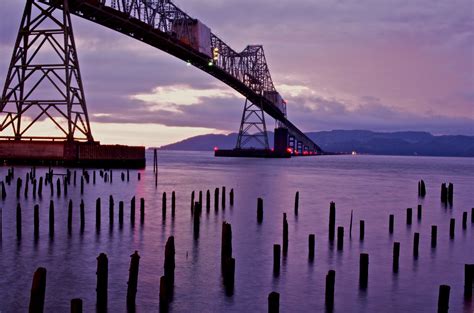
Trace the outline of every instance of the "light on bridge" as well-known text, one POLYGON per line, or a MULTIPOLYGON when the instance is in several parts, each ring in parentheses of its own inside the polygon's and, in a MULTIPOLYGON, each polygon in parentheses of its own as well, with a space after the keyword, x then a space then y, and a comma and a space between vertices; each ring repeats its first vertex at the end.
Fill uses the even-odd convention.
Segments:
POLYGON ((213 50, 213 59, 214 61, 218 61, 219 55, 219 50, 216 46, 213 50))
POLYGON ((208 62, 208 66, 213 66, 213 64, 214 64, 212 60, 211 60, 208 62))
POLYGON ((214 151, 217 151, 218 149, 218 147, 216 145, 214 148, 214 151))

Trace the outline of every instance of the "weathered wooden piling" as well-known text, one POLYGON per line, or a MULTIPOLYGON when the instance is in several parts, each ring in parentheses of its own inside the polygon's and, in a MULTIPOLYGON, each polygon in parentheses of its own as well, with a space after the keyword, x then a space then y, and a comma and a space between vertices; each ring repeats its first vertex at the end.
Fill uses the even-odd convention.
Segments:
POLYGON ((353 216, 353 210, 351 210, 350 220, 349 235, 350 240, 352 237, 352 232, 353 216))
POLYGON ((101 199, 99 198, 97 198, 96 203, 96 231, 98 231, 100 230, 101 222, 101 199))
POLYGON ((166 277, 164 275, 160 277, 159 301, 160 311, 161 312, 162 311, 166 312, 168 308, 169 302, 171 298, 171 294, 172 294, 168 284, 167 281, 166 277))
POLYGON ((37 239, 39 238, 39 205, 35 205, 34 208, 34 238, 37 239))
POLYGON ((455 220, 456 219, 452 218, 450 220, 450 228, 449 233, 450 239, 454 239, 455 233, 455 220))
POLYGON ((35 272, 33 278, 30 296, 29 309, 29 313, 42 313, 44 310, 45 293, 46 283, 46 269, 40 266, 35 272))
POLYGON ((119 226, 122 227, 123 225, 124 208, 124 203, 125 202, 121 201, 119 203, 119 226))
POLYGON ((95 186, 96 182, 96 171, 93 171, 93 183, 95 186))
POLYGON ((176 198, 175 193, 175 192, 176 191, 172 191, 171 204, 171 213, 173 219, 175 215, 176 198))
POLYGON ((73 205, 72 200, 69 200, 68 207, 68 223, 67 221, 68 229, 68 233, 70 234, 72 230, 72 221, 73 205))
POLYGON ((464 288, 464 295, 466 299, 470 299, 472 296, 473 291, 474 275, 474 264, 465 264, 465 269, 464 288))
POLYGON ((423 180, 420 180, 418 183, 418 196, 421 197, 425 197, 426 193, 426 189, 425 184, 423 180))
POLYGON ((330 202, 329 224, 329 238, 332 242, 334 240, 335 232, 335 228, 336 210, 335 204, 334 202, 330 202))
POLYGON ((80 228, 81 232, 83 232, 85 227, 85 207, 84 202, 81 198, 80 209, 80 228))
POLYGON ((365 222, 364 220, 360 220, 360 224, 359 228, 360 232, 360 241, 363 241, 365 236, 365 222))
POLYGON ((80 194, 83 195, 84 193, 84 178, 85 177, 81 176, 80 190, 80 194))
POLYGON ((413 255, 416 260, 418 258, 419 246, 420 234, 417 232, 414 233, 413 248, 413 255))
POLYGON ((344 232, 344 227, 340 226, 337 229, 337 250, 343 250, 344 232))
POLYGON ((125 180, 125 176, 124 172, 121 172, 121 181, 124 182, 125 180))
POLYGON ((449 309, 449 308, 450 286, 446 285, 440 285, 439 289, 438 306, 438 313, 447 313, 449 309))
POLYGON ((274 292, 274 291, 270 293, 268 297, 268 313, 279 313, 279 309, 280 295, 278 292, 274 292))
POLYGON ((412 208, 407 208, 406 211, 406 221, 407 225, 411 225, 412 223, 412 208))
POLYGON ((194 210, 195 191, 193 190, 191 194, 191 214, 193 214, 194 210))
POLYGON ((394 216, 395 215, 391 214, 389 216, 389 233, 392 234, 393 234, 394 228, 394 216))
POLYGON ((33 183, 33 189, 32 194, 34 199, 36 199, 37 191, 37 181, 35 178, 32 183, 33 183))
POLYGON ((464 231, 467 227, 467 212, 463 212, 462 219, 462 229, 464 229, 464 231))
POLYGON ((310 234, 308 238, 308 258, 311 262, 312 261, 314 260, 315 250, 315 234, 310 234))
POLYGON ((136 200, 135 202, 135 197, 136 196, 132 197, 131 201, 130 210, 130 220, 132 227, 135 223, 135 206, 136 206, 135 204, 136 200))
POLYGON ((193 229, 194 239, 198 239, 199 237, 200 226, 201 208, 199 202, 195 202, 193 210, 193 229))
POLYGON ((24 195, 25 198, 29 197, 28 196, 29 183, 29 179, 27 178, 25 182, 24 195))
POLYGON ((222 199, 221 203, 222 209, 225 209, 226 205, 226 187, 224 186, 222 186, 222 196, 221 201, 222 199))
POLYGON ((233 206, 234 204, 234 190, 235 189, 231 188, 229 198, 230 196, 230 206, 233 206))
POLYGON ((228 294, 232 294, 235 278, 235 258, 231 257, 232 258, 227 258, 225 261, 223 273, 223 281, 225 288, 226 286, 226 291, 228 294))
POLYGON ((20 239, 22 234, 22 219, 21 208, 20 203, 17 204, 16 215, 16 228, 17 238, 20 239))
POLYGON ((171 289, 174 284, 174 280, 175 274, 174 276, 175 266, 175 251, 174 236, 170 236, 167 240, 165 247, 164 271, 164 274, 167 280, 167 283, 170 285, 171 289))
POLYGON ((18 177, 17 179, 16 192, 16 196, 18 200, 20 197, 21 191, 22 181, 20 177, 18 177))
POLYGON ((471 224, 474 224, 474 208, 471 208, 471 224))
POLYGON ((55 223, 55 214, 54 201, 52 200, 50 200, 49 213, 49 235, 52 237, 54 235, 55 223))
POLYGON ((64 195, 67 196, 68 192, 68 182, 67 178, 64 178, 63 183, 64 195))
POLYGON ((77 176, 76 170, 74 170, 73 175, 73 185, 76 186, 76 182, 77 176))
POLYGON ((61 183, 60 178, 57 178, 56 185, 57 198, 58 197, 62 196, 61 195, 61 183))
POLYGON ((0 242, 2 241, 3 235, 2 231, 3 229, 3 210, 0 206, 0 242))
POLYGON ((214 195, 214 209, 217 213, 218 210, 219 202, 219 188, 215 188, 214 195))
POLYGON ((206 211, 209 212, 210 208, 210 190, 208 189, 206 193, 206 211))
POLYGON ((392 268, 394 273, 398 273, 399 263, 400 246, 400 242, 394 242, 393 249, 393 266, 392 268))
POLYGON ((259 224, 263 222, 263 200, 262 198, 258 198, 257 201, 257 221, 259 224))
POLYGON ((442 183, 441 186, 441 192, 440 194, 441 202, 445 204, 447 203, 448 193, 447 186, 446 188, 446 183, 442 183))
POLYGON ((273 247, 273 274, 276 276, 278 276, 280 272, 280 268, 281 252, 281 246, 278 244, 274 244, 273 247))
POLYGON ((106 253, 101 253, 97 258, 97 269, 96 273, 97 277, 96 296, 96 300, 98 311, 101 312, 106 311, 107 306, 108 290, 108 259, 106 253))
POLYGON ((199 192, 199 199, 198 197, 201 208, 203 207, 202 203, 203 205, 203 194, 201 190, 199 192))
POLYGON ((335 283, 335 274, 336 274, 334 270, 329 270, 327 275, 326 276, 325 298, 325 302, 326 308, 330 311, 332 311, 334 304, 335 283))
POLYGON ((83 303, 82 299, 78 298, 76 298, 71 300, 71 313, 82 313, 83 311, 83 303))
POLYGON ((5 200, 7 195, 5 185, 5 184, 2 180, 1 185, 1 196, 2 200, 5 200))
POLYGON ((162 220, 165 220, 166 219, 167 203, 167 199, 166 192, 163 192, 162 197, 162 220))
POLYGON ((224 268, 225 262, 227 259, 232 257, 232 233, 231 224, 230 224, 225 221, 222 224, 221 255, 221 267, 224 268))
POLYGON ((138 181, 142 180, 141 179, 141 173, 138 173, 137 176, 138 181))
POLYGON ((360 256, 359 276, 359 283, 361 288, 363 289, 367 288, 368 282, 368 277, 369 259, 369 255, 366 253, 361 253, 360 256))
POLYGON ((450 183, 448 184, 447 193, 447 201, 450 205, 451 203, 452 205, 453 201, 454 188, 452 183, 450 183))
POLYGON ((127 290, 127 308, 132 311, 134 311, 136 298, 138 279, 139 267, 139 263, 140 257, 137 251, 136 251, 130 256, 131 258, 129 270, 129 276, 127 290))
POLYGON ((437 243, 437 227, 436 225, 432 225, 431 228, 431 246, 432 248, 436 247, 437 243))
POLYGON ((298 214, 299 208, 299 191, 297 191, 295 195, 294 211, 294 213, 297 217, 298 214))
POLYGON ((288 250, 288 223, 286 213, 283 213, 283 255, 287 256, 286 255, 288 250))
POLYGON ((42 196, 43 184, 43 179, 42 175, 39 179, 38 186, 38 195, 41 199, 42 196))
POLYGON ((417 220, 420 221, 421 221, 422 217, 422 205, 420 204, 418 204, 417 209, 417 220))
POLYGON ((140 222, 143 226, 144 223, 145 215, 145 200, 144 198, 140 198, 140 222))

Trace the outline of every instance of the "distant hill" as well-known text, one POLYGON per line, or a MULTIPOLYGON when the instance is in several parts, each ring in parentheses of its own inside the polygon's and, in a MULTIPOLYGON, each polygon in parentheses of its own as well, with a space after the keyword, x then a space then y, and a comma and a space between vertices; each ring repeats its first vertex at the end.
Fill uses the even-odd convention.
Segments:
MULTIPOLYGON (((427 132, 420 132, 410 131, 385 133, 387 132, 377 132, 362 130, 331 130, 333 131, 310 132, 306 134, 324 150, 330 152, 345 152, 349 153, 353 151, 364 154, 387 155, 409 155, 432 156, 447 156, 474 157, 474 136, 453 135, 439 136, 435 136, 427 132)), ((237 140, 237 134, 233 133, 228 135, 216 134, 211 134, 192 137, 160 148, 164 150, 180 150, 211 151, 214 147, 218 147, 222 149, 229 149, 234 148, 237 140)), ((269 136, 270 146, 273 146, 273 133, 269 131, 269 136)))

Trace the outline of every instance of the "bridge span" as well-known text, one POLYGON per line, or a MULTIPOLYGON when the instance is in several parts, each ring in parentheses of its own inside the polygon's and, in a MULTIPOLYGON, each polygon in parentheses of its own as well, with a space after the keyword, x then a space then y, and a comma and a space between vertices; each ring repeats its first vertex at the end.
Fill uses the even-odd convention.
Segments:
MULTIPOLYGON (((24 32, 28 32, 28 36, 52 36, 47 30, 36 30, 34 22, 47 18, 52 18, 52 12, 56 9, 64 11, 64 21, 55 21, 60 26, 65 38, 71 36, 69 48, 74 54, 72 58, 77 64, 76 78, 79 84, 74 88, 66 84, 66 89, 72 89, 72 93, 80 95, 79 112, 72 110, 74 103, 67 102, 67 111, 63 115, 68 118, 68 126, 62 130, 68 140, 84 139, 91 142, 92 138, 79 70, 69 13, 91 21, 131 37, 168 53, 208 73, 234 89, 245 97, 245 104, 236 149, 241 150, 249 149, 249 145, 260 145, 261 150, 269 150, 264 111, 278 122, 275 132, 275 150, 300 154, 322 154, 322 149, 292 123, 286 116, 286 103, 274 86, 265 57, 262 45, 249 45, 242 52, 237 52, 212 32, 204 23, 188 15, 169 0, 28 0, 15 50, 24 51, 29 45, 21 47, 21 41, 25 36, 24 32), (41 12, 40 16, 33 17, 31 11, 33 7, 39 8, 41 12), (75 121, 71 116, 77 113, 75 121)), ((31 107, 39 103, 31 99, 18 99, 18 94, 29 94, 23 90, 16 90, 23 87, 23 83, 14 84, 15 66, 19 63, 29 63, 14 52, 0 107, 2 113, 7 115, 0 125, 0 132, 8 127, 12 127, 16 139, 24 137, 29 126, 20 127, 21 116, 31 107), (4 110, 10 104, 17 105, 17 112, 4 110)), ((47 64, 20 64, 23 68, 31 66, 33 71, 40 67, 47 68, 47 64)), ((49 116, 46 111, 54 105, 48 107, 42 106, 39 114, 49 116)), ((64 54, 69 50, 65 47, 64 54)))

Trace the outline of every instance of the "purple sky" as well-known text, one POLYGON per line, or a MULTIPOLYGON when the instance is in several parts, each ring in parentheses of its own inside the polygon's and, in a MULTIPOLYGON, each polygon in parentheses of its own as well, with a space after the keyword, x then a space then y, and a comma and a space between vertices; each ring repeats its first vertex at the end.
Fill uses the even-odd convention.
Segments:
MULTIPOLYGON (((248 44, 263 44, 275 85, 287 101, 289 118, 304 131, 340 129, 366 129, 380 131, 419 130, 440 134, 474 134, 474 9, 472 0, 435 1, 431 0, 366 0, 362 1, 310 0, 272 1, 234 0, 218 1, 176 0, 176 4, 190 15, 203 21, 221 38, 239 52, 248 44)), ((153 145, 160 145, 191 136, 211 132, 234 132, 238 130, 244 99, 222 83, 208 75, 161 51, 87 21, 74 17, 73 22, 93 132, 96 139, 107 142, 153 145)), ((0 84, 2 88, 24 4, 21 0, 2 0, 0 11, 0 84)), ((273 128, 273 120, 267 119, 269 128, 273 128)))

